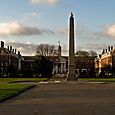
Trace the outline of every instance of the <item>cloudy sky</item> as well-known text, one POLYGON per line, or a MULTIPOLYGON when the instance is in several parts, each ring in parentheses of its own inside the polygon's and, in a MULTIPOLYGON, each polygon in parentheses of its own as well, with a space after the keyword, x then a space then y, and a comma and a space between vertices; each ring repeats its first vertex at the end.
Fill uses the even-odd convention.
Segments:
POLYGON ((71 12, 73 12, 75 19, 75 46, 76 46, 75 50, 94 50, 98 52, 99 53, 101 52, 104 47, 105 49, 108 45, 112 45, 115 46, 115 12, 114 14, 115 8, 115 0, 0 0, 0 40, 4 41, 6 46, 9 45, 13 45, 19 51, 21 51, 22 55, 34 55, 36 50, 37 45, 42 43, 58 45, 58 41, 60 41, 62 46, 63 54, 66 55, 68 50, 68 23, 69 17, 71 12))

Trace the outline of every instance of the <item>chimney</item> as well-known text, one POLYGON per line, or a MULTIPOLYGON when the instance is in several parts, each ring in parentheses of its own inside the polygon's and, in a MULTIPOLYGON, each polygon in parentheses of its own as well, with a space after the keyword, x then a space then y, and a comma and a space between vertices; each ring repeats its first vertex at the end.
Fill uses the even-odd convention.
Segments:
POLYGON ((113 46, 111 46, 111 50, 113 50, 113 46))
POLYGON ((1 47, 4 48, 4 43, 5 42, 1 41, 1 47))
POLYGON ((16 48, 14 53, 16 54, 16 48))
POLYGON ((99 54, 99 58, 103 57, 101 56, 103 55, 99 54))
POLYGON ((110 52, 111 51, 111 47, 109 45, 108 47, 108 51, 110 52))
POLYGON ((104 48, 102 54, 105 54, 105 50, 104 48))
POLYGON ((10 46, 10 51, 12 51, 12 46, 10 46))
POLYGON ((106 52, 107 54, 107 50, 106 48, 106 52))
POLYGON ((8 45, 7 48, 9 50, 10 50, 8 45))
POLYGON ((14 50, 13 48, 13 52, 14 54, 14 50))
POLYGON ((19 51, 18 50, 18 55, 20 58, 21 55, 19 51))

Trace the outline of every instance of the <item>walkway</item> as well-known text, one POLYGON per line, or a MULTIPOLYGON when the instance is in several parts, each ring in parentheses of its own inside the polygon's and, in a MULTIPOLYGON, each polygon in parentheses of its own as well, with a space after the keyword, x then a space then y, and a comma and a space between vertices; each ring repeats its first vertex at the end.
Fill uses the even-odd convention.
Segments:
POLYGON ((55 83, 53 82, 51 83, 40 83, 34 88, 25 92, 18 96, 14 98, 9 100, 2 103, 0 103, 0 115, 110 115, 115 115, 115 85, 114 83, 108 84, 87 83, 83 83, 77 82, 79 83, 72 82, 58 83, 60 82, 55 83))

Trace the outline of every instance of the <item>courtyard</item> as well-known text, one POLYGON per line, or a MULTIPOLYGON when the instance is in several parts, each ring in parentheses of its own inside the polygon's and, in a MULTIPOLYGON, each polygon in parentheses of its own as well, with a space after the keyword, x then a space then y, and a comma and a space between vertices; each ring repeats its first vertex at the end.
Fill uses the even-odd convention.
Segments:
POLYGON ((46 82, 37 83, 36 87, 33 88, 21 94, 14 98, 12 98, 4 102, 0 103, 0 115, 47 115, 107 115, 109 114, 114 115, 115 113, 115 83, 99 82, 86 82, 88 81, 83 82, 82 80, 80 81, 75 82, 55 81, 51 80, 46 82))

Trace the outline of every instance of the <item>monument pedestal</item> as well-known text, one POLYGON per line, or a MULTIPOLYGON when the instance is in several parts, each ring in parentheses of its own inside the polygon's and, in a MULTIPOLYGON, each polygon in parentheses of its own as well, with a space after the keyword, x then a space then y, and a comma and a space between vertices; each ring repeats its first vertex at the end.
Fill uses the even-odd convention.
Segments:
POLYGON ((77 77, 75 73, 75 66, 73 65, 69 65, 69 70, 67 78, 67 81, 77 81, 77 77))
POLYGON ((77 76, 76 78, 75 74, 69 74, 67 78, 67 81, 77 81, 77 76))

